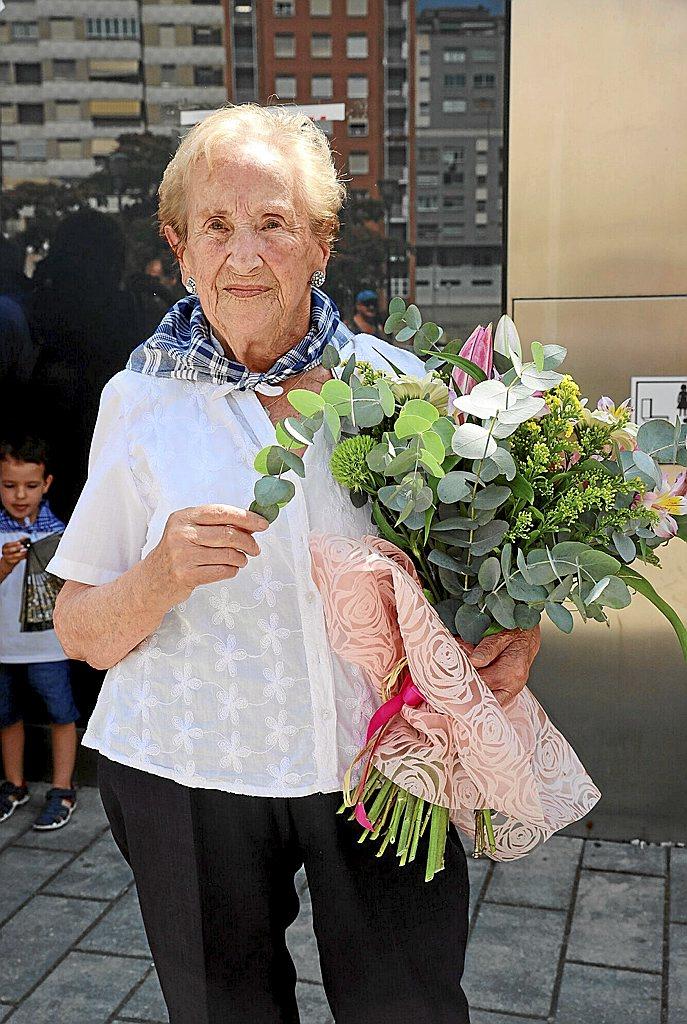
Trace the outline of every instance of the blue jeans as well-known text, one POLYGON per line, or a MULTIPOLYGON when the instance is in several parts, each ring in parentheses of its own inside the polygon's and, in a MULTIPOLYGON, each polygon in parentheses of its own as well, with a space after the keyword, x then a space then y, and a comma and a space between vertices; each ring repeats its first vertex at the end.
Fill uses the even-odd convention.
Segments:
POLYGON ((46 707, 50 721, 55 724, 65 724, 76 722, 79 717, 79 712, 74 703, 70 681, 70 665, 68 659, 53 662, 19 663, 0 663, 0 728, 5 728, 21 720, 22 716, 18 700, 18 692, 28 684, 42 699, 46 707))

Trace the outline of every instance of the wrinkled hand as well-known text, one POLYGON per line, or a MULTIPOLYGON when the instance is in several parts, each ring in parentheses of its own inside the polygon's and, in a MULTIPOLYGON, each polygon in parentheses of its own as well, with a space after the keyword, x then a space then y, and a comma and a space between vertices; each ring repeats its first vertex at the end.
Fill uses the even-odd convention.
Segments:
POLYGON ((531 667, 541 645, 540 627, 530 630, 508 630, 485 638, 476 646, 465 643, 462 644, 472 664, 478 671, 485 684, 491 689, 500 705, 505 706, 523 689, 528 680, 531 667))

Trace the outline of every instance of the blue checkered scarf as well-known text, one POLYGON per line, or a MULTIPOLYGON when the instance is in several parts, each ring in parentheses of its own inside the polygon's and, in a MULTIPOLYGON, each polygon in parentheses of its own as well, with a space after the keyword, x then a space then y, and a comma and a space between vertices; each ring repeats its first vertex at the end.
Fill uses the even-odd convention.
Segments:
POLYGON ((341 321, 337 306, 323 291, 312 287, 310 330, 299 343, 278 359, 270 369, 264 372, 252 372, 244 365, 228 358, 211 332, 197 295, 185 296, 171 308, 151 337, 132 352, 127 363, 127 368, 141 373, 194 381, 208 381, 220 385, 233 385, 232 391, 253 389, 273 394, 276 385, 319 364, 326 344, 332 344, 340 349, 353 335, 341 321))
POLYGON ((49 505, 48 499, 44 497, 41 501, 36 521, 26 526, 20 521, 15 518, 0 504, 0 533, 24 531, 30 536, 39 533, 50 533, 64 531, 65 525, 52 511, 49 505))

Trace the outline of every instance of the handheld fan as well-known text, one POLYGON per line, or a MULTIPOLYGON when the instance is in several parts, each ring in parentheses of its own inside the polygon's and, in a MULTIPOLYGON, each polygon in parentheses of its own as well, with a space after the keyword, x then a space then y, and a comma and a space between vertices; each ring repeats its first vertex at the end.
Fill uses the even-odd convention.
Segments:
POLYGON ((23 581, 19 620, 21 632, 53 629, 53 613, 56 597, 63 585, 64 581, 46 571, 46 566, 54 554, 62 534, 61 530, 35 541, 24 541, 27 551, 26 565, 23 581))

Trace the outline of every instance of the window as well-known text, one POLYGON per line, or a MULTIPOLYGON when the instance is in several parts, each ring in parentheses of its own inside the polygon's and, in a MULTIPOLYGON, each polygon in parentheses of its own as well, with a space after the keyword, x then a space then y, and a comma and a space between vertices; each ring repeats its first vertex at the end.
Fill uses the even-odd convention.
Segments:
POLYGON ((18 119, 18 124, 44 124, 44 108, 43 104, 36 104, 20 103, 17 105, 18 119))
POLYGON ((333 94, 333 86, 332 77, 328 75, 315 75, 311 77, 311 96, 315 99, 330 99, 333 94))
POLYGON ((417 230, 418 238, 425 241, 434 239, 438 233, 438 224, 435 222, 429 222, 427 223, 419 224, 417 230))
POLYGON ((431 54, 429 50, 421 50, 419 54, 419 64, 422 66, 427 66, 430 64, 430 60, 431 54))
POLYGON ((417 183, 418 187, 438 187, 439 183, 439 179, 438 174, 424 173, 419 173, 417 176, 417 183))
POLYGON ((25 42, 38 40, 38 22, 13 22, 11 25, 11 42, 25 42))
POLYGON ((487 202, 484 200, 476 200, 476 208, 477 212, 486 212, 487 206, 487 202))
POLYGON ((274 37, 274 56, 277 58, 293 58, 296 54, 296 47, 295 36, 292 34, 276 34, 274 37))
POLYGON ((40 63, 31 63, 21 64, 17 63, 15 66, 15 80, 16 84, 41 84, 42 80, 42 71, 40 63))
POLYGON ((443 197, 443 207, 446 209, 464 209, 465 201, 463 195, 454 195, 452 196, 448 195, 443 197))
POLYGON ((0 62, 0 83, 6 84, 11 82, 10 66, 9 62, 0 62))
POLYGON ((443 180, 444 185, 462 185, 464 181, 464 173, 456 169, 454 165, 444 171, 443 180))
POLYGON ((419 117, 429 117, 430 113, 430 102, 419 102, 419 117))
POLYGON ((331 0, 310 0, 310 16, 314 17, 323 16, 331 16, 331 0))
POLYGON ((444 149, 442 152, 442 160, 444 164, 449 165, 462 161, 464 158, 464 147, 458 147, 460 148, 450 150, 444 149))
POLYGON ((71 41, 75 40, 75 24, 73 19, 69 18, 50 18, 50 36, 52 40, 71 41))
POLYGON ((444 87, 448 89, 453 88, 461 88, 465 86, 466 82, 466 78, 465 74, 449 74, 444 76, 444 87))
POLYGON ((139 28, 137 19, 126 17, 98 17, 96 18, 88 18, 86 24, 86 38, 125 39, 139 39, 139 28))
POLYGON ((82 142, 78 139, 57 139, 57 154, 59 159, 81 159, 83 154, 82 151, 82 142))
POLYGON ((16 159, 17 155, 17 144, 13 141, 2 141, 0 149, 1 155, 3 161, 12 161, 16 159))
POLYGON ((495 61, 497 57, 497 52, 493 49, 476 48, 472 50, 471 56, 473 61, 478 62, 488 62, 495 61))
POLYGON ((115 125, 121 123, 139 122, 141 118, 141 102, 137 100, 91 100, 89 104, 89 113, 95 125, 115 125))
POLYGON ((368 39, 366 34, 351 34, 347 36, 346 45, 346 57, 352 59, 363 59, 368 57, 368 39))
POLYGON ((432 147, 426 147, 424 148, 420 148, 419 153, 419 162, 424 163, 435 164, 438 159, 438 148, 432 147))
POLYGON ((170 48, 176 46, 176 29, 174 25, 170 24, 161 24, 159 27, 159 46, 170 48))
POLYGON ((223 67, 201 66, 196 66, 194 69, 194 85, 199 86, 222 86, 224 82, 223 67))
POLYGON ((276 76, 275 81, 275 91, 278 97, 283 99, 296 98, 297 93, 296 80, 295 76, 289 75, 276 76))
POLYGON ((444 113, 452 114, 459 113, 465 113, 467 108, 466 101, 461 99, 449 99, 442 102, 442 109, 444 113))
POLYGON ((475 140, 475 149, 477 153, 487 153, 489 146, 488 139, 480 138, 475 140))
POLYGON ((170 64, 165 64, 160 66, 160 80, 161 84, 176 84, 176 65, 170 64))
POLYGON ((493 112, 495 108, 494 100, 490 98, 477 97, 474 102, 475 110, 481 112, 493 112))
POLYGON ((15 105, 7 103, 0 103, 0 124, 15 124, 17 121, 17 114, 15 105))
POLYGON ((496 76, 492 73, 482 73, 473 75, 473 85, 475 89, 494 88, 496 84, 496 76))
POLYGON ((219 28, 207 26, 193 26, 193 45, 212 46, 217 45, 221 45, 222 41, 222 34, 219 28))
POLYGON ((351 118, 348 123, 348 137, 366 137, 369 133, 369 126, 367 118, 351 118))
POLYGON ((135 60, 89 60, 89 79, 93 81, 116 81, 126 83, 137 83, 140 79, 139 61, 135 60))
POLYGON ((295 0, 275 0, 274 5, 274 14, 278 17, 294 16, 295 0))
POLYGON ((418 206, 418 210, 423 211, 436 211, 439 209, 438 200, 438 196, 434 194, 429 194, 427 195, 419 195, 417 200, 418 206))
POLYGON ((366 75, 350 75, 347 79, 347 98, 352 99, 368 99, 368 79, 366 75))
POLYGON ((91 155, 94 157, 101 157, 108 156, 118 148, 118 143, 116 139, 108 138, 100 139, 96 138, 91 141, 91 155))
POLYGON ((368 13, 368 4, 367 0, 347 0, 346 11, 347 16, 351 17, 366 16, 368 13))
POLYGON ((328 34, 313 34, 311 37, 311 56, 314 58, 330 58, 332 55, 332 37, 328 34))
POLYGON ((76 80, 76 60, 70 59, 55 59, 53 62, 53 78, 64 80, 76 80))
POLYGON ((466 58, 466 51, 463 49, 444 49, 443 54, 443 59, 444 63, 464 63, 466 58))
POLYGON ((361 175, 369 173, 369 153, 365 152, 351 152, 349 155, 349 173, 354 174, 361 175))
POLYGON ((472 279, 471 283, 473 287, 488 287, 493 285, 493 279, 472 279))
POLYGON ((57 101, 55 105, 55 117, 56 121, 73 122, 80 120, 80 104, 76 101, 57 101))
POLYGON ((22 140, 19 144, 19 159, 26 161, 45 161, 47 153, 47 145, 46 140, 22 140))

